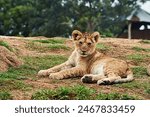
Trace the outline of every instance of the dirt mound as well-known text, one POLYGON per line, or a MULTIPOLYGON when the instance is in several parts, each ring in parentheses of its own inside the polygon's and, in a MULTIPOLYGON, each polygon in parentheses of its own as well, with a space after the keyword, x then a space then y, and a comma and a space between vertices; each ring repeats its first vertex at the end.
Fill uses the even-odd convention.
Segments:
POLYGON ((21 65, 22 64, 21 60, 19 60, 17 56, 12 52, 6 48, 2 46, 0 46, 0 71, 3 71, 1 72, 6 71, 7 71, 9 67, 17 67, 21 65))

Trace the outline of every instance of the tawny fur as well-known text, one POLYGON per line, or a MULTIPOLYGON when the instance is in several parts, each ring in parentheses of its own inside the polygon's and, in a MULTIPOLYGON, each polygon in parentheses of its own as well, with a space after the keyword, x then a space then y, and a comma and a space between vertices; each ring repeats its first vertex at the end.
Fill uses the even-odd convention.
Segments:
POLYGON ((118 83, 130 82, 130 81, 134 80, 132 71, 130 70, 128 65, 126 61, 121 60, 109 57, 102 54, 97 51, 96 50, 96 44, 97 44, 100 37, 100 34, 97 32, 92 33, 94 34, 84 33, 79 32, 81 31, 75 30, 72 32, 72 36, 74 41, 75 49, 72 53, 68 60, 66 62, 49 69, 45 70, 41 70, 38 72, 38 76, 49 76, 49 78, 54 79, 64 79, 74 77, 82 77, 81 80, 82 82, 87 83, 107 84, 118 83))

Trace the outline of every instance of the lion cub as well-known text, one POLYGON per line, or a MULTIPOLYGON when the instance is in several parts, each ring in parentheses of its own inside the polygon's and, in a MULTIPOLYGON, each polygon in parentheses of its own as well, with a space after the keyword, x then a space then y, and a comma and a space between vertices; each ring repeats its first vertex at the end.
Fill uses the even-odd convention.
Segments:
POLYGON ((133 74, 128 65, 125 61, 109 57, 108 57, 97 51, 96 50, 96 44, 97 44, 100 37, 100 36, 99 32, 94 32, 93 34, 83 33, 77 30, 75 30, 72 32, 72 36, 74 41, 75 49, 72 53, 68 60, 66 62, 49 69, 45 70, 41 70, 38 72, 38 76, 49 76, 49 78, 54 79, 64 79, 74 77, 82 77, 81 80, 82 82, 87 83, 96 83, 100 85, 101 84, 105 84, 120 83, 129 82, 133 80, 133 74))

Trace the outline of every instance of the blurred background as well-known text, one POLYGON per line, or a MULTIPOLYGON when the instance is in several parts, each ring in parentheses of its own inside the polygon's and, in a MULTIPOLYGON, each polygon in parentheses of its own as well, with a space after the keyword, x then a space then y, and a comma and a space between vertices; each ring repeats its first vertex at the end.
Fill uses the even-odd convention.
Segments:
POLYGON ((120 33, 127 22, 126 18, 136 9, 141 8, 148 12, 150 5, 150 1, 144 0, 0 0, 0 35, 4 35, 25 36, 39 36, 54 37, 56 36, 67 37, 71 34, 72 30, 77 29, 83 32, 88 31, 88 32, 99 31, 103 36, 112 37, 116 37, 120 33))

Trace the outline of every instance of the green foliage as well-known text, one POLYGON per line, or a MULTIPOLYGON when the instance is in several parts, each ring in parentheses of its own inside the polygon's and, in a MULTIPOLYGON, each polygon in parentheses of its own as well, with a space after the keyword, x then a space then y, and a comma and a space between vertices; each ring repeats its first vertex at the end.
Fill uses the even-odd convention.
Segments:
POLYGON ((96 92, 94 89, 86 87, 87 86, 76 85, 75 86, 69 87, 61 87, 57 89, 53 90, 50 90, 46 89, 40 90, 36 92, 32 95, 32 99, 39 100, 37 99, 46 100, 51 99, 56 100, 54 99, 59 100, 71 100, 69 99, 78 100, 90 100, 94 99, 103 100, 117 100, 115 99, 124 100, 129 100, 138 99, 137 97, 131 96, 127 94, 124 94, 122 95, 118 93, 108 93, 110 94, 100 93, 96 92))
POLYGON ((127 95, 129 94, 125 94, 123 95, 122 95, 120 99, 123 100, 137 100, 138 98, 133 96, 127 95))
POLYGON ((46 100, 51 99, 53 95, 53 91, 52 90, 44 89, 42 90, 40 90, 33 94, 31 98, 31 99, 38 100, 46 100))
POLYGON ((104 38, 109 37, 114 37, 114 35, 111 30, 110 32, 108 28, 107 30, 106 30, 102 32, 101 33, 103 34, 100 36, 104 38))
POLYGON ((24 91, 29 90, 31 86, 26 84, 21 81, 6 79, 0 79, 0 91, 6 91, 7 90, 8 91, 13 90, 17 89, 15 90, 20 90, 24 91))
POLYGON ((127 59, 132 60, 138 62, 145 60, 144 59, 149 57, 149 55, 136 54, 131 54, 133 55, 129 55, 128 54, 127 59))
POLYGON ((24 59, 26 62, 26 66, 30 66, 31 68, 32 69, 36 71, 40 70, 41 69, 46 69, 50 67, 52 67, 58 64, 65 62, 67 59, 68 58, 64 56, 54 55, 50 55, 48 56, 34 57, 25 57, 24 59))
POLYGON ((32 42, 27 43, 27 48, 31 49, 32 50, 36 50, 42 52, 53 50, 67 50, 71 49, 63 44, 50 44, 53 43, 59 43, 57 42, 52 41, 54 42, 48 42, 47 44, 45 40, 44 42, 42 41, 43 42, 39 41, 42 43, 38 43, 32 42))
POLYGON ((133 100, 138 99, 136 97, 128 95, 129 94, 124 94, 122 95, 118 93, 113 93, 105 94, 102 93, 98 94, 98 95, 96 99, 101 100, 133 100))
POLYGON ((44 43, 57 44, 62 44, 66 41, 63 39, 49 39, 45 40, 33 40, 36 42, 44 43))
POLYGON ((71 97, 70 97, 72 94, 72 92, 70 88, 66 87, 61 87, 57 89, 55 90, 57 91, 55 91, 52 99, 67 100, 71 99, 71 97))
POLYGON ((98 43, 96 47, 98 49, 102 51, 106 51, 110 49, 109 47, 101 43, 98 43))
POLYGON ((94 95, 94 94, 96 91, 90 88, 84 86, 78 85, 77 85, 73 87, 73 91, 76 96, 75 99, 80 100, 84 100, 93 99, 94 95))
POLYGON ((0 79, 27 79, 29 75, 34 74, 37 72, 34 70, 37 70, 33 67, 27 65, 23 65, 18 68, 11 68, 6 72, 4 72, 0 73, 0 79), (25 76, 27 77, 24 77, 25 76))
POLYGON ((21 1, 13 0, 1 0, 0 5, 1 11, 0 11, 1 13, 0 24, 2 28, 1 27, 0 33, 6 35, 21 35, 28 36, 32 29, 30 24, 32 21, 33 17, 35 17, 35 9, 32 5, 32 0, 19 0, 21 1))
POLYGON ((131 82, 122 84, 115 84, 114 86, 118 87, 122 87, 130 89, 139 88, 141 88, 141 85, 143 85, 135 81, 131 82))
POLYGON ((12 51, 12 49, 7 42, 1 41, 0 42, 0 46, 4 46, 5 47, 11 51, 12 51))
POLYGON ((150 49, 138 47, 133 47, 132 49, 140 52, 141 51, 150 52, 150 49))
POLYGON ((150 88, 148 88, 144 91, 148 94, 150 94, 150 88))
POLYGON ((56 100, 54 99, 59 100, 68 100, 73 99, 80 100, 93 99, 93 98, 92 94, 93 96, 95 92, 95 90, 88 88, 84 86, 78 85, 71 87, 61 87, 57 89, 53 90, 45 90, 45 89, 37 91, 37 92, 32 95, 32 99, 45 99, 43 100, 51 99, 56 100))
POLYGON ((18 89, 24 91, 30 90, 31 89, 31 85, 28 85, 21 81, 15 81, 14 85, 15 85, 14 89, 18 89))
POLYGON ((49 44, 47 47, 48 49, 53 50, 69 50, 70 48, 65 46, 65 45, 56 44, 52 45, 54 44, 49 44))
POLYGON ((60 56, 56 55, 51 56, 53 55, 49 56, 37 57, 25 57, 23 58, 25 62, 25 64, 17 68, 11 68, 6 72, 0 73, 0 79, 26 79, 29 77, 27 76, 32 76, 37 74, 37 72, 41 69, 45 69, 61 63, 67 60, 67 57, 60 56))
MULTIPOLYGON (((33 36, 42 35, 50 37, 57 36, 66 36, 68 37, 73 29, 79 29, 82 31, 87 31, 92 32, 96 30, 103 33, 101 34, 107 36, 112 36, 117 34, 121 31, 123 26, 124 26, 124 23, 122 19, 129 15, 130 12, 136 8, 137 8, 137 1, 140 1, 138 0, 127 1, 125 0, 118 0, 118 2, 111 0, 100 1, 98 0, 72 0, 74 1, 68 0, 53 0, 55 1, 49 0, 43 0, 45 1, 37 0, 0 0, 0 35, 14 35, 33 36)), ((146 1, 144 0, 139 0, 142 1, 146 1)))
MULTIPOLYGON (((135 89, 142 89, 143 91, 149 89, 150 88, 149 81, 146 80, 145 82, 140 80, 140 82, 136 80, 135 79, 135 81, 127 83, 119 84, 115 84, 114 86, 122 88, 126 88, 134 90, 133 89, 137 90, 135 89)), ((134 78, 136 79, 136 77, 134 78)), ((144 91, 144 93, 145 93, 145 92, 144 91)))
POLYGON ((50 67, 54 66, 63 62, 67 60, 67 57, 56 55, 50 56, 34 57, 25 57, 23 58, 25 63, 21 66, 17 68, 11 68, 6 72, 4 72, 0 73, 0 91, 5 91, 16 90, 27 91, 31 89, 31 85, 26 84, 21 80, 26 80, 26 79, 35 77, 36 76, 38 71, 42 69, 46 69, 50 67))
POLYGON ((140 41, 140 43, 149 44, 150 44, 150 40, 144 40, 140 41))
POLYGON ((0 91, 0 100, 8 100, 12 99, 12 98, 11 94, 7 91, 0 91))
POLYGON ((118 93, 114 93, 106 94, 100 93, 99 95, 98 93, 97 99, 100 100, 108 100, 115 99, 113 100, 118 99, 120 98, 120 97, 118 93))
POLYGON ((133 67, 132 69, 134 76, 135 77, 140 78, 144 78, 142 77, 147 76, 147 69, 145 67, 139 66, 135 66, 137 67, 133 67))

